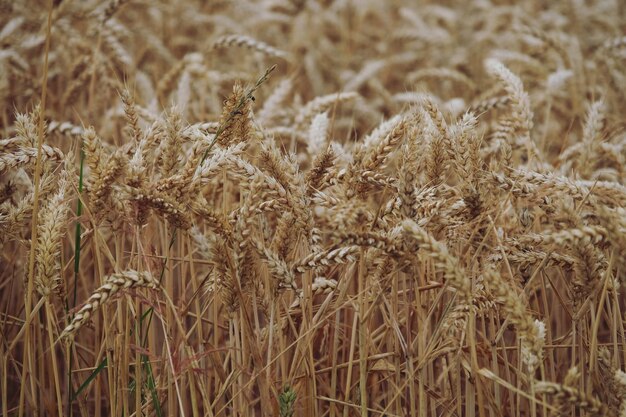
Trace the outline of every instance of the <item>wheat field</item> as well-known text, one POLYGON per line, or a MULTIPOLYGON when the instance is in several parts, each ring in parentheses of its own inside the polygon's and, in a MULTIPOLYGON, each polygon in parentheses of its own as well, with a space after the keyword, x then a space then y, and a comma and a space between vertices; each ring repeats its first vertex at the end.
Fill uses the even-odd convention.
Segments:
POLYGON ((626 416, 626 3, 619 0, 440 0, 214 0, 0 0, 0 399, 2 416, 346 417, 350 416, 473 417, 626 416))

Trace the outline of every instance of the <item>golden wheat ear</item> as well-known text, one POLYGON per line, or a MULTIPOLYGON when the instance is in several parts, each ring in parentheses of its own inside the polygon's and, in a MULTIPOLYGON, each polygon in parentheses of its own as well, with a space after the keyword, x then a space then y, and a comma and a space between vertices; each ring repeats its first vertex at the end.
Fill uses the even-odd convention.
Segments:
POLYGON ((138 288, 142 287, 155 289, 159 287, 159 282, 148 272, 140 272, 133 270, 128 270, 123 272, 110 275, 105 278, 104 284, 100 287, 91 295, 86 303, 76 314, 69 325, 63 331, 60 337, 69 339, 74 337, 81 327, 87 323, 92 315, 117 293, 123 289, 138 288))

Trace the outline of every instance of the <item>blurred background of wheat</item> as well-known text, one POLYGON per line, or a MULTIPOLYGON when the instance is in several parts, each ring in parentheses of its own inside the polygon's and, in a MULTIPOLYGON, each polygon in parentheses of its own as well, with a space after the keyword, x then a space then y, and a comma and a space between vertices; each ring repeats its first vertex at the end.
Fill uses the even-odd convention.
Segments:
POLYGON ((155 1, 0 0, 0 395, 2 416, 481 416, 626 416, 625 282, 626 254, 626 131, 626 3, 617 0, 437 1, 369 0, 155 1))

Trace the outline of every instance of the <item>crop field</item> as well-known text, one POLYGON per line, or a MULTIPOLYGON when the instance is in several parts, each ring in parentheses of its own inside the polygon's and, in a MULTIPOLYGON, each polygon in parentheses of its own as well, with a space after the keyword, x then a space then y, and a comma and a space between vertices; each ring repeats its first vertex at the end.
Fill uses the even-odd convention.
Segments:
POLYGON ((375 417, 626 417, 626 2, 619 0, 238 0, 0 0, 0 416, 375 417))

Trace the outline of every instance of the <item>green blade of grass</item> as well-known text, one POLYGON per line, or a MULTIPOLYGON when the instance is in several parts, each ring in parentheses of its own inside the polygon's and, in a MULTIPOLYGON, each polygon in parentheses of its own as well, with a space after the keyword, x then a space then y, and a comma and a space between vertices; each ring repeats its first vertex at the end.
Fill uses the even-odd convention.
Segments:
POLYGON ((98 375, 102 371, 107 368, 107 359, 106 357, 81 385, 72 395, 70 401, 71 402, 75 401, 78 397, 89 385, 98 375))
MULTIPOLYGON (((80 265, 81 239, 81 225, 79 220, 77 220, 75 227, 74 269, 74 282, 72 308, 76 307, 77 297, 78 278, 80 265)), ((83 190, 84 168, 85 153, 84 153, 82 140, 81 142, 80 155, 80 165, 78 189, 78 194, 76 214, 77 218, 80 219, 82 212, 82 201, 80 197, 83 190)), ((73 349, 72 350, 73 342, 72 340, 69 350, 68 377, 68 393, 73 393, 72 377, 73 349)), ((72 416, 72 404, 75 399, 75 394, 72 394, 68 406, 67 415, 72 416)), ((70 309, 66 298, 66 315, 70 309)), ((73 314, 69 321, 73 320, 73 314)))
POLYGON ((150 392, 152 403, 157 416, 162 417, 163 415, 160 404, 158 396, 156 389, 156 384, 154 379, 151 365, 147 358, 147 355, 142 355, 142 361, 144 362, 144 366, 147 375, 146 382, 147 387, 150 392))
MULTIPOLYGON (((77 220, 75 230, 75 239, 74 262, 74 281, 73 298, 72 307, 75 307, 77 299, 77 283, 80 265, 81 239, 81 225, 79 220, 77 220)), ((80 168, 78 189, 79 197, 83 190, 84 166, 85 154, 81 142, 80 161, 80 168)), ((78 219, 82 214, 82 200, 78 197, 76 214, 78 219)))

